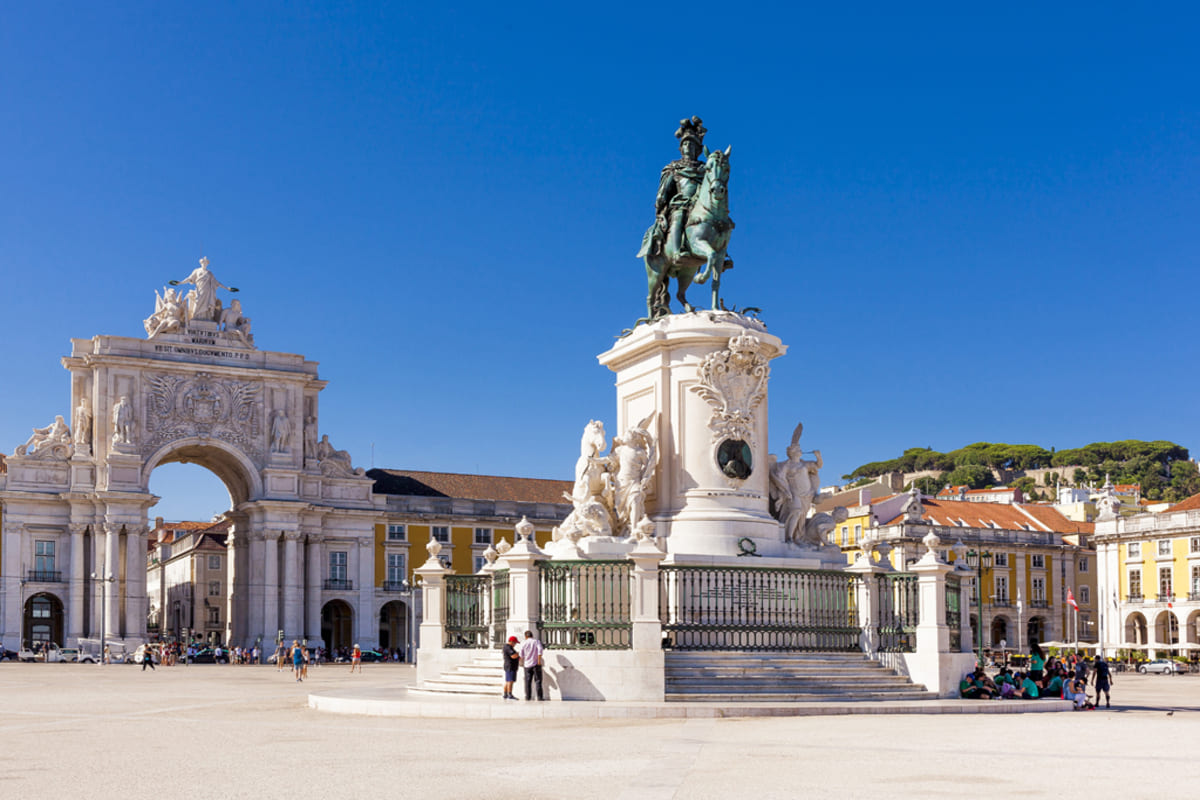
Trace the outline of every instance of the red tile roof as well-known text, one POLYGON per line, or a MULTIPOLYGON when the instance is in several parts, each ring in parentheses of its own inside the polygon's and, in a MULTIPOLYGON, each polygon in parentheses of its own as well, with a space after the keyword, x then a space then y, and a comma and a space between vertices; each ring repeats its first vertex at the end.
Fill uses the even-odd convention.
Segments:
POLYGON ((568 503, 563 494, 569 495, 574 487, 571 481, 402 470, 372 469, 366 474, 375 480, 374 492, 383 494, 473 499, 518 502, 562 504, 568 503))
MULTIPOLYGON (((952 527, 996 528, 1006 530, 1026 530, 1068 533, 1078 532, 1088 523, 1076 523, 1068 519, 1052 507, 1031 505, 976 503, 965 501, 922 499, 923 520, 937 525, 952 527)), ((882 524, 894 524, 904 519, 904 513, 894 519, 882 524)))
POLYGON ((1196 494, 1166 509, 1167 512, 1182 511, 1200 509, 1200 494, 1196 494))

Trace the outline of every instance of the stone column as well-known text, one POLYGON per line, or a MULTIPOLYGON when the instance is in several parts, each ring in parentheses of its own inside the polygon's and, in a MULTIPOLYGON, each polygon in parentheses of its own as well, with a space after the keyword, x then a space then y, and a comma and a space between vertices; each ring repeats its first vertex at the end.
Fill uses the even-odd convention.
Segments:
POLYGON ((911 679, 943 697, 956 696, 957 682, 963 673, 971 668, 975 657, 969 653, 951 653, 949 645, 949 630, 945 622, 945 599, 946 577, 955 568, 938 558, 936 550, 940 540, 931 531, 923 540, 928 552, 910 569, 918 575, 920 618, 917 628, 916 653, 905 654, 911 679))
POLYGON ((268 530, 263 532, 264 550, 263 558, 264 570, 264 591, 262 628, 261 632, 264 642, 275 640, 280 620, 279 611, 278 542, 282 534, 281 530, 268 530))
POLYGON ((105 555, 98 573, 102 581, 105 605, 104 614, 105 637, 117 637, 119 630, 119 596, 118 592, 119 576, 119 540, 122 524, 105 523, 105 555), (110 575, 113 579, 109 580, 110 575))
POLYGON ((9 649, 18 650, 23 633, 22 620, 23 611, 22 582, 24 577, 19 571, 22 567, 21 549, 24 527, 5 515, 1 545, 3 551, 2 555, 3 573, 0 573, 0 587, 3 587, 3 645, 9 649))
MULTIPOLYGON (((865 554, 858 558, 854 564, 846 568, 846 572, 856 575, 860 578, 856 594, 859 625, 861 629, 860 636, 860 649, 869 656, 873 656, 878 652, 880 644, 879 629, 881 622, 881 607, 884 601, 880 596, 878 576, 887 570, 865 554)), ((891 611, 891 598, 887 598, 887 608, 891 611)))
POLYGON ((284 535, 283 626, 286 639, 302 639, 302 622, 303 600, 301 590, 303 565, 301 560, 298 542, 302 535, 299 531, 285 531, 284 535))
POLYGON ((264 648, 269 643, 275 641, 275 630, 270 631, 271 636, 267 639, 267 627, 263 620, 263 605, 266 601, 266 593, 263 583, 266 570, 264 554, 267 546, 261 531, 251 527, 246 532, 246 548, 248 556, 246 560, 246 570, 242 577, 241 584, 246 593, 246 638, 252 643, 261 636, 264 648))
POLYGON ((305 588, 306 620, 305 633, 311 643, 320 641, 322 646, 327 645, 322 641, 321 617, 323 577, 322 572, 322 546, 323 536, 318 533, 308 533, 306 546, 307 564, 305 588))
MULTIPOLYGON (((126 527, 125 610, 125 637, 140 641, 145 639, 146 617, 146 549, 144 528, 132 528, 126 527)), ((196 587, 197 592, 201 591, 200 587, 196 587)))
POLYGON ((359 540, 357 550, 357 574, 355 578, 357 582, 358 609, 356 610, 357 640, 363 643, 363 647, 373 646, 377 645, 379 627, 374 608, 375 585, 374 574, 374 535, 359 540))
POLYGON ((67 625, 66 641, 63 645, 78 646, 78 639, 83 636, 84 626, 84 596, 87 586, 87 577, 85 573, 85 540, 86 524, 70 524, 69 529, 71 536, 70 544, 71 562, 69 590, 69 610, 66 621, 67 625))
MULTIPOLYGON (((514 545, 503 557, 509 568, 509 615, 505 636, 516 636, 522 641, 524 631, 529 630, 537 634, 536 622, 539 617, 540 604, 537 563, 547 558, 532 539, 533 525, 523 518, 517 526, 518 539, 514 545)), ((422 625, 422 649, 426 647, 425 630, 422 625)), ((427 604, 430 598, 426 593, 424 600, 427 604)), ((425 617, 429 615, 428 605, 425 610, 425 617)))

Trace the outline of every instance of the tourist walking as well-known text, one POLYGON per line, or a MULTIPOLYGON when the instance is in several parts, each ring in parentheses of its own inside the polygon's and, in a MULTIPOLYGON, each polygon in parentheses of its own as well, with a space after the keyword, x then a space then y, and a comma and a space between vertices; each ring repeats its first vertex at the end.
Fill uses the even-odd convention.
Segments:
POLYGON ((142 671, 144 672, 148 665, 153 672, 155 669, 153 655, 153 650, 148 646, 144 648, 142 662, 142 671))
POLYGON ((536 683, 537 700, 541 701, 545 699, 543 692, 543 656, 544 648, 541 642, 533 636, 531 630, 524 633, 525 639, 520 648, 520 660, 524 670, 525 701, 532 701, 532 685, 536 683))
POLYGON ((356 643, 353 647, 351 659, 351 673, 355 672, 356 668, 360 674, 362 671, 362 653, 359 645, 356 643))
POLYGON ((1110 686, 1113 681, 1108 663, 1104 658, 1102 654, 1098 654, 1093 665, 1093 681, 1096 692, 1095 706, 1099 707, 1101 692, 1105 697, 1105 707, 1110 709, 1110 686))
POLYGON ((303 653, 297 640, 294 639, 291 651, 293 666, 293 671, 297 682, 302 681, 302 675, 303 653))
POLYGON ((511 635, 502 650, 502 662, 504 673, 504 681, 503 698, 515 700, 513 689, 516 678, 516 674, 519 662, 519 655, 515 646, 518 641, 517 637, 511 635))

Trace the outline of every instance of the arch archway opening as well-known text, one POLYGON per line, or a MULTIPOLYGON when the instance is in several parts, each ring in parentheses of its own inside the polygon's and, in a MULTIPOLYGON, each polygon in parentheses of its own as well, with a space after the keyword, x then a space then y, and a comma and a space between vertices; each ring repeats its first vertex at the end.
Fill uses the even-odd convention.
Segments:
POLYGON ((1039 643, 1044 640, 1045 626, 1043 618, 1039 617, 1032 617, 1027 624, 1027 641, 1031 643, 1039 643))
POLYGON ((353 610, 346 601, 334 599, 324 604, 321 611, 321 634, 331 657, 344 654, 348 656, 353 644, 353 633, 354 627, 353 610))
POLYGON ((408 660, 407 649, 411 643, 411 633, 409 629, 409 608, 404 602, 397 600, 387 602, 381 609, 380 614, 379 647, 384 652, 398 652, 400 660, 408 660))
POLYGON ((998 616, 992 620, 991 627, 991 647, 996 648, 1008 647, 1012 644, 1009 634, 1009 624, 1007 618, 1002 616, 998 616))
POLYGON ((62 601, 56 595, 46 592, 40 592, 28 598, 25 604, 22 635, 23 641, 36 649, 43 647, 48 643, 63 644, 63 632, 64 614, 62 601))
POLYGON ((1125 642, 1142 645, 1148 644, 1148 627, 1146 618, 1139 612, 1135 612, 1126 619, 1125 628, 1125 642))

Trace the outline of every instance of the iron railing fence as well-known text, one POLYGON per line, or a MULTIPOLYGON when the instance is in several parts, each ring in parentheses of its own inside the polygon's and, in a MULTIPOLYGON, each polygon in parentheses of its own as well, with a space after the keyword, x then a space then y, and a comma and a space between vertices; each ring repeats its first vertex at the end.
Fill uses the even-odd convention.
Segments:
POLYGON ((910 573, 889 573, 877 576, 878 614, 877 627, 879 638, 879 650, 886 652, 915 652, 916 630, 919 620, 918 575, 910 573))
POLYGON ((681 650, 818 651, 858 651, 861 633, 856 600, 861 577, 846 572, 777 568, 683 566, 660 567, 660 612, 666 649, 681 650))
POLYGON ((326 579, 323 583, 323 588, 327 590, 342 591, 349 591, 354 589, 354 583, 352 579, 326 579))
POLYGON ((489 598, 492 581, 489 575, 446 575, 446 616, 444 628, 444 646, 448 648, 488 648, 491 644, 491 623, 489 598))
POLYGON ((945 623, 949 630, 949 648, 951 652, 960 652, 962 647, 961 612, 961 603, 962 591, 961 580, 957 575, 948 574, 946 578, 945 593, 945 623))
POLYGON ((502 646, 505 640, 506 626, 509 614, 509 570, 501 569, 492 572, 492 611, 491 616, 492 646, 502 646))
POLYGON ((631 599, 631 583, 632 563, 627 561, 544 561, 538 564, 539 582, 539 613, 538 626, 544 645, 549 648, 568 649, 629 649, 632 644, 631 599))
POLYGON ((27 570, 26 582, 53 582, 55 583, 63 582, 61 571, 51 570, 27 570))

